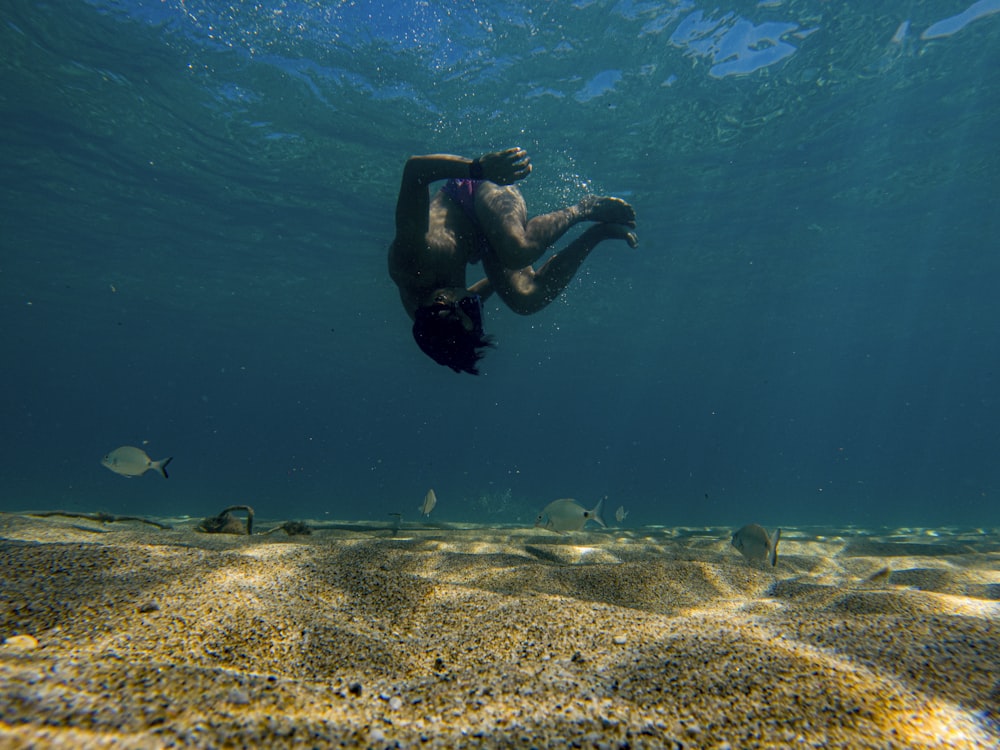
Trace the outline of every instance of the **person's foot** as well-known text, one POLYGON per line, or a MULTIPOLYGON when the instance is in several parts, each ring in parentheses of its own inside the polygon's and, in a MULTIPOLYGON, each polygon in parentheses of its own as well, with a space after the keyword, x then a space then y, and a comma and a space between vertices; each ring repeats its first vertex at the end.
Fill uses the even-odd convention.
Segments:
POLYGON ((628 225, 616 223, 601 222, 590 227, 586 232, 599 242, 608 239, 624 239, 631 248, 636 248, 638 245, 638 239, 636 234, 628 225))
POLYGON ((634 227, 636 217, 634 209, 626 202, 618 198, 606 196, 588 196, 579 202, 579 207, 585 220, 618 224, 634 227))

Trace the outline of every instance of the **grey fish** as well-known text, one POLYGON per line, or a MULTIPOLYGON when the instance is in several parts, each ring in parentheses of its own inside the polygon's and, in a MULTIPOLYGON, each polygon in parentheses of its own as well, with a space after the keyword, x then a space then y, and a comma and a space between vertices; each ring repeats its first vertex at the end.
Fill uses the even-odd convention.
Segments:
POLYGON ((619 506, 615 513, 615 518, 618 524, 621 524, 625 519, 629 513, 623 506, 619 506))
POLYGON ((861 585, 867 585, 876 586, 883 585, 889 582, 892 571, 890 567, 886 566, 873 573, 861 581, 861 585))
POLYGON ((749 524, 736 531, 732 536, 731 544, 742 554, 747 561, 754 562, 766 560, 773 568, 776 564, 777 547, 780 537, 780 529, 776 529, 770 537, 764 528, 756 524, 749 524))
POLYGON ((535 527, 541 527, 559 533, 582 530, 588 520, 596 522, 602 527, 607 527, 601 516, 602 498, 592 510, 588 510, 572 499, 558 499, 547 505, 536 518, 535 527))
POLYGON ((419 508, 420 511, 423 516, 428 516, 436 505, 437 501, 436 495, 433 489, 430 489, 426 494, 422 504, 419 508))
POLYGON ((169 478, 165 468, 171 462, 173 457, 169 457, 155 462, 141 449, 130 446, 122 446, 105 455, 101 461, 102 465, 114 472, 123 476, 130 477, 139 476, 151 469, 158 471, 164 478, 169 478))

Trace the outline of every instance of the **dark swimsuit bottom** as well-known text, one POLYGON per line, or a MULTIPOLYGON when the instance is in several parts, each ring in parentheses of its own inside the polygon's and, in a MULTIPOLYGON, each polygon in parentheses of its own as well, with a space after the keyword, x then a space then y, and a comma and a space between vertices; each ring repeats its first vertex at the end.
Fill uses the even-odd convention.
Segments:
POLYGON ((470 263, 478 263, 484 255, 491 251, 490 245, 475 211, 475 195, 481 180, 465 179, 449 179, 442 188, 442 192, 460 207, 472 224, 475 230, 474 245, 474 255, 470 259, 470 263))

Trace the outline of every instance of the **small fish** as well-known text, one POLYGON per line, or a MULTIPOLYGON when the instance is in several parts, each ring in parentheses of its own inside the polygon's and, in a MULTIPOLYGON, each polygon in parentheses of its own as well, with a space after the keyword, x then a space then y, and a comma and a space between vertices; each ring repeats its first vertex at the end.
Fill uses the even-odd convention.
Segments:
POLYGON ((390 526, 391 531, 393 536, 399 531, 402 525, 402 514, 400 513, 391 512, 387 514, 393 519, 390 526))
POLYGON ((166 467, 172 460, 172 456, 158 461, 153 461, 142 449, 130 446, 122 446, 105 455, 101 461, 102 465, 114 472, 123 476, 130 477, 139 476, 151 469, 158 471, 164 478, 168 478, 166 467))
POLYGON ((621 524, 625 519, 629 513, 623 506, 619 506, 615 513, 615 518, 618 524, 621 524))
POLYGON ((766 560, 773 568, 776 564, 777 547, 780 537, 780 529, 776 530, 770 537, 764 528, 756 524, 749 524, 736 531, 732 536, 731 545, 742 554, 747 561, 754 562, 766 560))
POLYGON ((558 499, 547 505, 536 518, 535 527, 541 527, 559 533, 582 530, 587 521, 591 520, 597 523, 602 527, 607 527, 601 516, 601 508, 603 504, 602 498, 592 510, 587 510, 573 499, 558 499))
POLYGON ((891 568, 887 566, 876 571, 861 581, 861 585, 867 585, 876 586, 883 585, 889 582, 892 573, 891 568))
POLYGON ((436 495, 433 489, 430 489, 426 494, 422 504, 418 507, 423 516, 429 516, 431 512, 437 504, 437 500, 436 495))

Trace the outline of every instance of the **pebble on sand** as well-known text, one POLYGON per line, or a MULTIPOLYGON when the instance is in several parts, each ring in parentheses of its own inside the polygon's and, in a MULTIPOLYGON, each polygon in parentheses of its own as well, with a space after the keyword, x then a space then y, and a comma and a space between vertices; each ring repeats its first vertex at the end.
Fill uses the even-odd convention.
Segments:
POLYGON ((33 650, 39 646, 37 639, 33 636, 26 634, 18 634, 7 637, 3 642, 3 647, 10 650, 27 651, 33 650))

